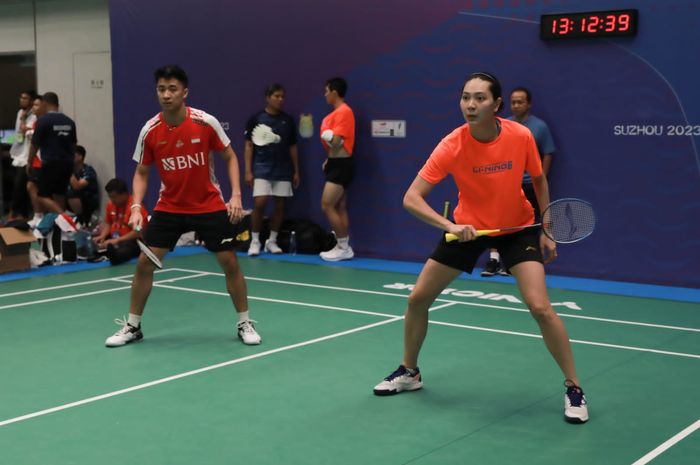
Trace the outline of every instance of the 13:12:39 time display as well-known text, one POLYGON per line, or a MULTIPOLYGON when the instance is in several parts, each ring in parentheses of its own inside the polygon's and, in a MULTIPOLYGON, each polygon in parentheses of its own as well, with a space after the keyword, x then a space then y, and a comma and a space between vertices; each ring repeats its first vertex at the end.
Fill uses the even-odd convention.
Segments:
POLYGON ((637 10, 619 10, 615 11, 590 12, 562 14, 542 15, 540 25, 540 38, 545 39, 579 38, 587 37, 634 36, 637 31, 637 20, 638 14, 637 10))

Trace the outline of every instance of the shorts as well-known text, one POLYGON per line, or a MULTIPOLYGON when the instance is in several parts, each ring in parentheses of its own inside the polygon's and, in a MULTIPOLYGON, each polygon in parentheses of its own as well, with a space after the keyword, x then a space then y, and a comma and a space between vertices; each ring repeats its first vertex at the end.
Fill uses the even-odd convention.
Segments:
POLYGON ((292 197, 293 195, 292 183, 290 181, 259 179, 254 179, 253 193, 253 197, 265 196, 286 197, 292 197))
POLYGON ((42 197, 50 197, 53 195, 59 195, 64 196, 68 189, 70 178, 73 173, 73 160, 50 160, 48 161, 43 161, 42 167, 39 171, 38 178, 38 195, 42 197))
POLYGON ((471 274, 478 258, 484 250, 494 248, 498 250, 504 266, 509 269, 519 263, 527 261, 535 261, 543 264, 543 259, 539 243, 539 232, 537 228, 529 228, 517 232, 493 237, 489 236, 482 236, 473 241, 461 242, 456 241, 446 242, 443 233, 441 240, 431 255, 430 258, 442 264, 471 274))
POLYGON ((33 168, 33 167, 29 169, 27 180, 27 182, 35 183, 38 187, 39 179, 39 174, 41 170, 41 168, 33 168))
POLYGON ((226 210, 213 212, 200 214, 180 214, 158 211, 154 212, 145 231, 144 241, 148 246, 173 250, 182 233, 183 234, 194 230, 210 252, 217 252, 235 249, 236 241, 236 228, 230 221, 226 210))
POLYGON ((324 170, 326 181, 332 183, 341 185, 346 188, 348 187, 354 176, 354 161, 353 157, 347 157, 345 158, 328 158, 324 170))

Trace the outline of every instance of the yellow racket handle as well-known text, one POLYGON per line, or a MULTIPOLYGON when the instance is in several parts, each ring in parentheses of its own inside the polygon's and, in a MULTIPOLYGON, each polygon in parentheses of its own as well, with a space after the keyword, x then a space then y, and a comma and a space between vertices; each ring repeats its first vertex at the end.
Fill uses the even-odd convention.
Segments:
MULTIPOLYGON (((476 236, 478 237, 498 232, 502 231, 499 229, 492 229, 490 230, 477 230, 476 232, 476 236)), ((445 238, 446 242, 452 242, 457 240, 460 238, 456 235, 451 233, 445 233, 445 238)))

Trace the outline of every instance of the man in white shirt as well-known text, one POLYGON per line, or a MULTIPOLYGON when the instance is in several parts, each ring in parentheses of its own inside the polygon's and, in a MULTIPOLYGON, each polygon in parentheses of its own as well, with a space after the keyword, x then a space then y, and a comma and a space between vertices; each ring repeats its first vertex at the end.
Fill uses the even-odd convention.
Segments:
POLYGON ((12 165, 16 170, 14 181, 11 207, 10 212, 10 219, 27 219, 29 212, 29 196, 27 190, 27 176, 26 167, 28 159, 29 149, 31 141, 26 136, 27 131, 31 130, 36 118, 32 110, 34 95, 34 91, 24 91, 20 93, 19 101, 20 109, 18 110, 15 128, 15 137, 12 145, 10 149, 10 153, 12 160, 12 165))

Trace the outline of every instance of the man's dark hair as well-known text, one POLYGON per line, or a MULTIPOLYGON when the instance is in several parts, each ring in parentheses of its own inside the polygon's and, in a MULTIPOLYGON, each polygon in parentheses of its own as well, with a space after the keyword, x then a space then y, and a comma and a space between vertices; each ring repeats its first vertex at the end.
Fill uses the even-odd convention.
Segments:
POLYGON ((515 88, 511 91, 511 95, 515 92, 524 92, 526 95, 526 99, 528 103, 531 103, 532 99, 532 95, 529 89, 521 86, 515 88))
POLYGON ((175 79, 181 82, 186 89, 188 86, 188 77, 186 73, 182 68, 177 65, 167 65, 159 68, 155 70, 154 75, 156 84, 161 79, 175 79))
POLYGON ((36 95, 34 95, 32 101, 37 100, 37 99, 43 102, 44 100, 43 96, 38 94, 36 95))
POLYGON ((86 150, 83 146, 79 145, 76 145, 74 152, 80 155, 85 159, 86 155, 86 150))
POLYGON ((128 193, 128 187, 125 181, 119 178, 112 178, 105 186, 105 191, 108 193, 114 193, 119 194, 128 193))
POLYGON ((347 82, 343 78, 337 77, 329 79, 326 83, 327 88, 328 86, 329 91, 336 91, 340 98, 344 98, 347 92, 348 86, 347 82))
POLYGON ((34 99, 37 95, 35 91, 33 90, 24 90, 20 92, 20 96, 21 95, 25 94, 29 96, 31 100, 35 100, 34 99))
POLYGON ((285 89, 282 84, 277 83, 273 83, 273 84, 268 85, 265 90, 265 97, 269 97, 278 91, 285 91, 285 89))
POLYGON ((57 107, 59 106, 59 100, 58 95, 54 92, 47 92, 43 94, 43 101, 48 105, 49 105, 57 107))

